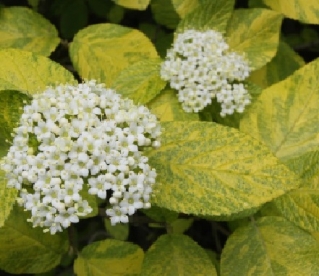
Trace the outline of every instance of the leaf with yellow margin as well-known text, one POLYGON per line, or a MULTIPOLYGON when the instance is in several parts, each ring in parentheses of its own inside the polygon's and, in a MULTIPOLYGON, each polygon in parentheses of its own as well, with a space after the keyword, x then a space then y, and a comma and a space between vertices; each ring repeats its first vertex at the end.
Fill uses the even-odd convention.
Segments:
POLYGON ((155 185, 153 203, 171 210, 188 214, 215 216, 226 216, 257 207, 299 186, 299 179, 275 157, 262 143, 235 129, 208 122, 183 122, 162 122, 163 130, 160 148, 147 153, 150 165, 157 169, 157 181, 160 185, 155 185))
POLYGON ((113 0, 116 4, 122 6, 126 8, 140 10, 145 10, 148 6, 150 2, 150 0, 113 0))
POLYGON ((276 56, 268 63, 258 70, 252 72, 248 80, 258 85, 263 88, 270 86, 273 84, 283 80, 301 67, 305 65, 304 61, 286 42, 280 41, 278 49, 276 56))
POLYGON ((16 48, 28 51, 45 56, 49 56, 59 43, 60 40, 56 28, 46 19, 41 15, 33 11, 29 8, 21 7, 0 8, 0 49, 9 48, 16 48))
POLYGON ((183 18, 189 13, 193 11, 200 3, 200 1, 198 0, 172 0, 172 3, 178 15, 182 18, 183 18))
POLYGON ((68 241, 66 232, 53 235, 49 233, 43 233, 43 228, 33 228, 31 223, 26 221, 30 214, 29 212, 24 212, 22 207, 15 206, 6 222, 5 221, 4 227, 0 228, 0 269, 4 270, 10 273, 18 274, 25 273, 43 273, 57 266, 60 262, 62 257, 68 251, 68 241))
POLYGON ((46 86, 64 83, 74 83, 74 78, 71 73, 58 64, 45 57, 34 54, 26 51, 15 49, 5 49, 0 51, 0 90, 16 90, 33 94, 40 92, 46 88, 46 86))
POLYGON ((226 28, 228 21, 231 17, 234 8, 235 0, 229 0, 226 1, 222 0, 213 0, 215 1, 207 0, 202 0, 196 9, 186 15, 180 22, 177 28, 177 32, 183 32, 190 29, 194 29, 200 31, 213 29, 222 33, 226 33, 226 28))
POLYGON ((289 1, 285 0, 263 0, 264 3, 272 9, 279 12, 283 14, 287 17, 293 19, 298 20, 305 23, 314 24, 319 24, 319 2, 316 0, 306 0, 308 1, 300 0, 293 0, 289 1))
POLYGON ((159 237, 148 250, 145 256, 140 276, 151 276, 182 275, 204 275, 217 276, 216 270, 204 249, 202 248, 188 236, 179 234, 167 234, 159 237))
POLYGON ((226 37, 228 37, 227 41, 230 47, 230 49, 240 54, 244 53, 249 62, 250 66, 253 70, 259 69, 272 59, 276 54, 279 42, 280 26, 281 28, 282 17, 279 13, 265 9, 256 8, 254 9, 239 9, 234 11, 227 27, 226 37))
POLYGON ((96 25, 92 25, 78 32, 70 46, 70 56, 74 66, 82 78, 91 79, 96 79, 101 82, 104 82, 109 88, 122 70, 135 63, 144 59, 149 59, 159 57, 154 46, 148 38, 140 31, 114 24, 98 24, 96 25))
POLYGON ((126 275, 139 275, 144 257, 144 251, 139 247, 129 242, 120 241, 118 240, 109 239, 106 240, 95 242, 84 247, 82 251, 79 254, 74 264, 74 270, 77 276, 94 276, 117 275, 125 276, 126 275))
POLYGON ((292 191, 273 201, 273 203, 281 214, 283 216, 290 221, 301 228, 306 230, 310 232, 319 232, 319 176, 317 176, 312 179, 307 181, 303 186, 298 189, 292 191))
POLYGON ((172 89, 165 89, 156 97, 147 104, 153 114, 155 114, 161 122, 170 121, 199 121, 199 117, 198 113, 187 113, 182 109, 181 105, 178 100, 176 91, 172 89))
POLYGON ((143 60, 135 63, 123 70, 118 76, 113 83, 112 86, 117 92, 125 97, 132 99, 136 104, 146 104, 156 96, 166 85, 166 81, 162 80, 160 76, 160 67, 162 60, 158 58, 154 59, 143 60))
POLYGON ((283 218, 270 216, 261 218, 257 220, 252 220, 250 224, 246 226, 238 228, 228 239, 221 255, 221 275, 226 276, 248 275, 253 276, 286 275, 292 276, 309 275, 319 275, 319 264, 318 260, 319 252, 319 245, 311 234, 304 231, 283 218))
POLYGON ((272 152, 293 171, 302 177, 309 179, 318 172, 319 154, 319 114, 318 110, 319 94, 319 81, 318 77, 319 65, 319 58, 301 68, 292 75, 284 80, 265 89, 241 120, 240 125, 240 130, 248 134, 267 145, 272 152))

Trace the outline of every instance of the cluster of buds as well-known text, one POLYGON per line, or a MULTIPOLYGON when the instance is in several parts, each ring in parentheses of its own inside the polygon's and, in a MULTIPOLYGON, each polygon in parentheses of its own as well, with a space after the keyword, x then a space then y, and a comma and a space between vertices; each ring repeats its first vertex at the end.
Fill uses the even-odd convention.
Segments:
POLYGON ((229 50, 229 46, 225 41, 221 33, 211 30, 203 32, 192 30, 188 30, 183 33, 178 34, 172 48, 168 50, 166 58, 161 67, 161 77, 165 80, 170 82, 170 86, 178 91, 178 98, 186 112, 198 112, 211 103, 214 97, 221 105, 221 116, 231 115, 236 111, 242 113, 247 105, 250 103, 251 98, 244 85, 240 82, 246 79, 250 73, 250 68, 244 56, 229 50))
POLYGON ((76 85, 60 85, 56 87, 48 87, 43 93, 35 95, 30 104, 25 106, 18 127, 14 129, 12 145, 7 155, 3 160, 2 168, 6 173, 9 187, 19 190, 18 203, 31 213, 30 221, 34 227, 43 227, 46 232, 56 233, 79 221, 79 217, 84 217, 93 211, 83 193, 86 188, 89 194, 108 200, 108 207, 106 211, 113 225, 119 222, 128 223, 128 215, 132 215, 138 208, 150 208, 149 201, 156 175, 155 169, 151 168, 148 163, 148 158, 142 155, 142 150, 149 147, 160 147, 159 138, 161 131, 157 118, 144 106, 138 106, 128 99, 124 99, 114 91, 92 81, 76 85))

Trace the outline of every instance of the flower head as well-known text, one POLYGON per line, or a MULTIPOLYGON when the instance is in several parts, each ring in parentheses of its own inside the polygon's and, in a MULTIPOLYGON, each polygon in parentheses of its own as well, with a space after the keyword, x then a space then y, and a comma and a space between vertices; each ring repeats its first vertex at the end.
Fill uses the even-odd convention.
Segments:
POLYGON ((26 105, 18 127, 14 131, 13 143, 1 166, 6 173, 9 187, 15 188, 20 191, 18 203, 31 213, 30 221, 34 227, 43 227, 52 234, 62 230, 79 221, 79 217, 85 216, 92 212, 91 206, 81 195, 82 189, 87 189, 89 193, 103 199, 109 198, 110 207, 106 212, 111 218, 111 223, 128 222, 128 216, 134 213, 138 209, 149 205, 149 196, 156 177, 156 171, 148 165, 148 160, 142 153, 142 148, 160 145, 159 138, 161 130, 156 118, 145 106, 135 106, 131 100, 124 99, 113 90, 104 88, 103 84, 98 84, 94 81, 89 81, 75 86, 66 84, 55 87, 48 87, 43 93, 35 95, 30 105, 26 105))
POLYGON ((192 30, 188 30, 183 33, 178 34, 172 48, 168 50, 166 58, 161 67, 161 77, 165 80, 170 82, 170 86, 178 91, 178 98, 186 112, 198 112, 208 105, 212 103, 212 99, 216 97, 217 101, 221 104, 221 116, 234 113, 234 111, 243 112, 246 105, 250 104, 250 96, 241 81, 245 80, 250 75, 250 69, 245 57, 229 50, 229 46, 225 41, 221 33, 211 30, 203 32, 192 30))

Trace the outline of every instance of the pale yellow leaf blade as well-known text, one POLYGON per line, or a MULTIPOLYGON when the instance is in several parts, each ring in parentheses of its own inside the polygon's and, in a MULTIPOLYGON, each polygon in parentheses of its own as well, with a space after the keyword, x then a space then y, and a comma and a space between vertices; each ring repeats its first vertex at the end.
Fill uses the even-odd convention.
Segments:
POLYGON ((231 50, 240 53, 245 53, 250 65, 253 70, 259 69, 272 59, 276 54, 279 41, 280 28, 282 19, 282 17, 279 13, 264 9, 240 9, 234 11, 227 27, 226 36, 228 37, 227 41, 231 50))
POLYGON ((16 90, 32 94, 40 92, 46 88, 46 86, 64 83, 73 83, 74 79, 72 74, 60 65, 43 56, 39 56, 30 52, 16 49, 6 49, 4 50, 0 50, 0 90, 16 90))
POLYGON ((126 8, 140 10, 145 10, 148 6, 150 2, 150 0, 113 0, 116 4, 126 8))
POLYGON ((299 186, 299 179, 275 157, 265 146, 249 136, 242 133, 235 129, 208 122, 188 122, 166 122, 162 124, 164 130, 161 139, 161 147, 148 153, 149 162, 157 171, 157 184, 154 188, 154 195, 153 202, 157 205, 178 212, 214 216, 227 216, 257 207, 299 186))
POLYGON ((28 51, 45 56, 49 56, 59 43, 60 40, 56 28, 46 19, 41 15, 33 11, 29 8, 21 7, 0 8, 0 49, 11 48, 16 48, 28 51))
POLYGON ((204 275, 217 276, 216 270, 204 249, 187 236, 178 234, 168 234, 160 236, 156 242, 152 245, 145 255, 145 257, 142 268, 141 276, 158 276, 181 275, 204 275))
POLYGON ((319 64, 319 60, 315 60, 298 70, 291 76, 280 82, 265 89, 256 101, 242 119, 240 125, 240 130, 248 134, 267 145, 274 154, 295 172, 303 177, 311 178, 318 170, 311 170, 311 166, 317 166, 319 160, 318 155, 314 153, 319 151, 319 114, 318 110, 319 94, 319 81, 318 76, 319 64))
POLYGON ((291 276, 310 275, 319 275, 319 265, 318 261, 319 251, 319 245, 311 234, 304 231, 285 219, 280 217, 264 217, 257 220, 253 220, 249 225, 236 229, 234 233, 229 237, 223 250, 221 258, 221 275, 226 276, 230 276, 247 275, 252 276, 287 275, 291 276))
POLYGON ((148 38, 140 31, 114 24, 98 24, 96 25, 92 25, 78 32, 70 46, 70 56, 74 66, 82 78, 91 79, 96 79, 101 82, 104 82, 109 88, 122 70, 136 62, 140 61, 144 59, 157 58, 158 55, 154 46, 148 38))

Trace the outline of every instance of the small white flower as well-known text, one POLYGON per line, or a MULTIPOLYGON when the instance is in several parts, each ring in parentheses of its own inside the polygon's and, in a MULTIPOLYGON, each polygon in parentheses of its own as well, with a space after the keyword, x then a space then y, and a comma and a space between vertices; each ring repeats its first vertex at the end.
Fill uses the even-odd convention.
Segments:
POLYGON ((183 33, 178 34, 172 47, 167 53, 166 58, 161 67, 161 77, 165 80, 170 82, 170 86, 178 91, 178 99, 182 104, 183 109, 187 112, 199 112, 212 102, 212 99, 216 97, 222 108, 221 112, 221 116, 234 113, 234 111, 243 112, 245 106, 250 103, 250 96, 248 92, 242 84, 236 84, 237 82, 244 81, 249 75, 251 70, 244 56, 231 52, 221 33, 211 30, 203 32, 192 30, 188 30, 183 33))

